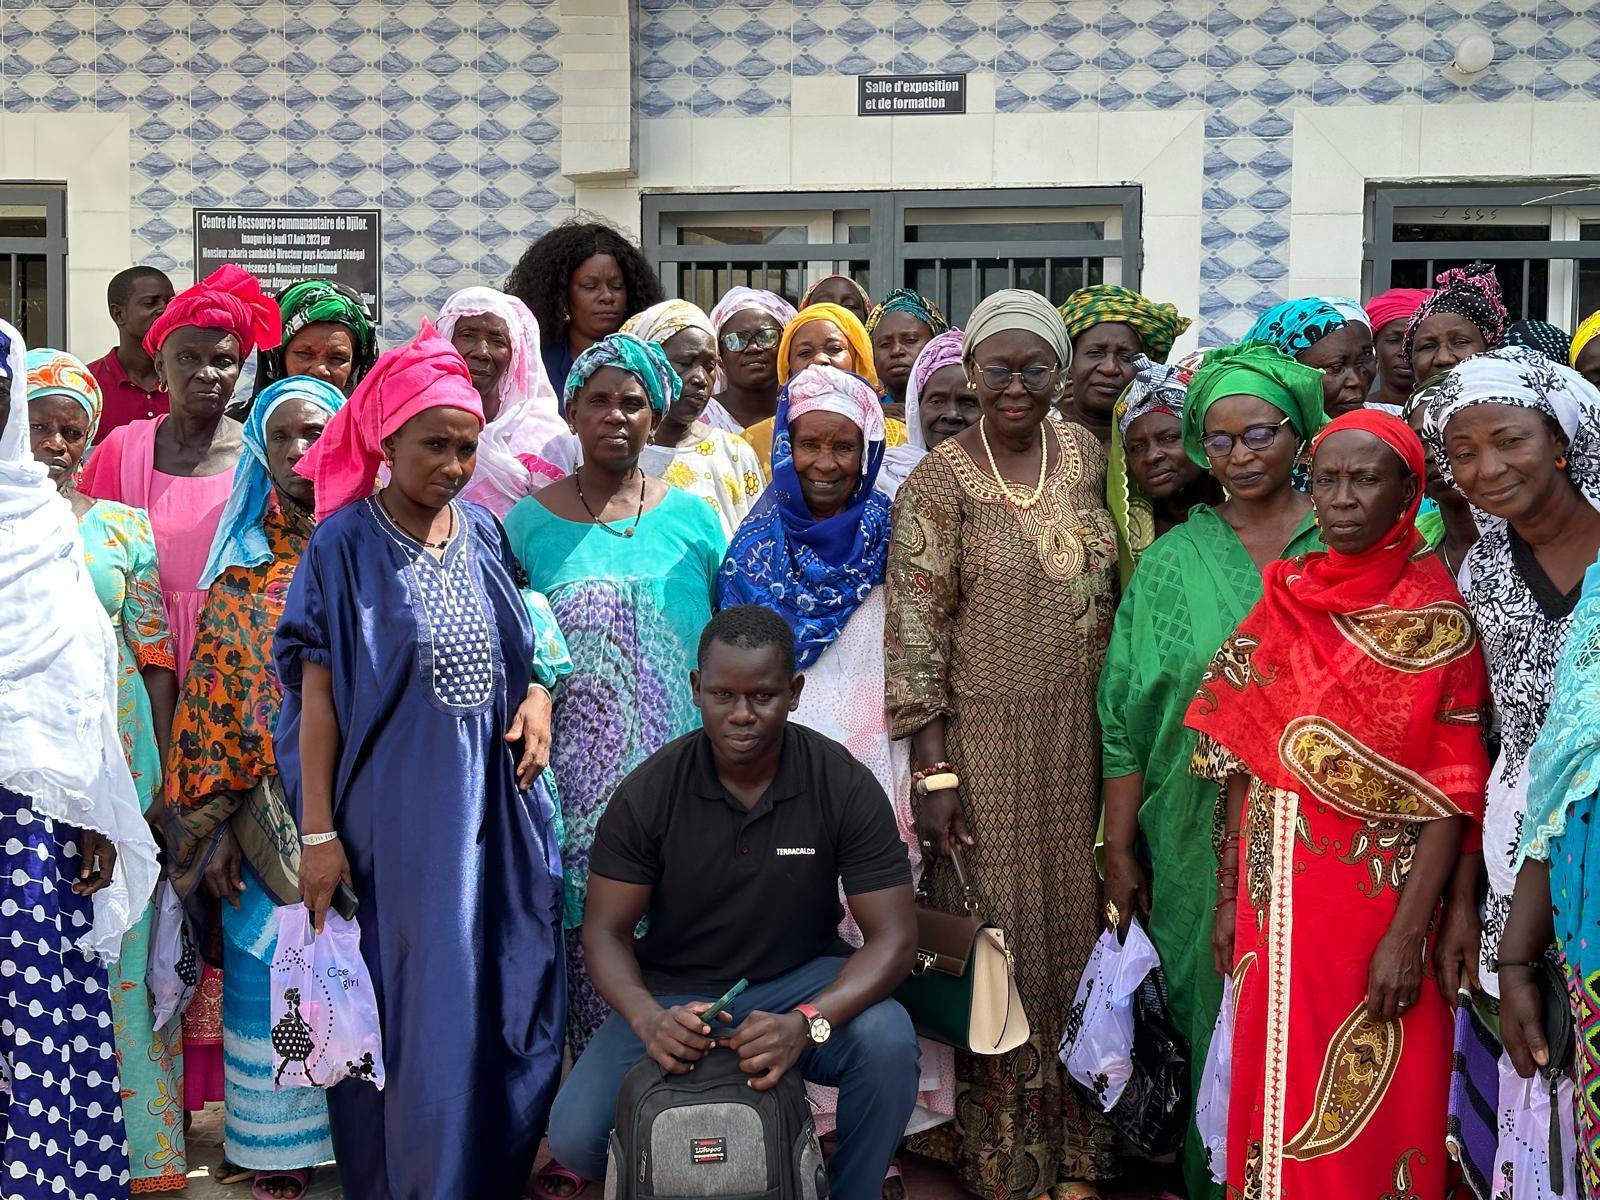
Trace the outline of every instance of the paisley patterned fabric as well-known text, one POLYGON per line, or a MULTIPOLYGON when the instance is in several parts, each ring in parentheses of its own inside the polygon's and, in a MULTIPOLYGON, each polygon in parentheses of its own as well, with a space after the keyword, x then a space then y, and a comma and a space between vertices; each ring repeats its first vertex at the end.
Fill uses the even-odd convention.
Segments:
MULTIPOLYGON (((1452 580, 1438 558, 1421 550, 1413 505, 1373 547, 1359 553, 1317 552, 1267 567, 1263 597, 1219 651, 1186 718, 1189 726, 1228 753, 1196 754, 1195 766, 1223 782, 1240 773, 1251 779, 1238 832, 1234 964, 1253 956, 1258 966, 1239 981, 1228 1126, 1228 1189, 1269 1200, 1308 1196, 1383 1196, 1400 1178, 1420 1196, 1441 1196, 1446 1182, 1445 1125, 1454 1020, 1437 987, 1426 979, 1414 1004, 1393 1021, 1377 1022, 1366 1013, 1370 964, 1392 924, 1426 824, 1465 817, 1464 847, 1474 850, 1489 768, 1480 723, 1464 715, 1486 709, 1488 682, 1484 661, 1452 580)), ((1328 430, 1364 425, 1386 440, 1401 423, 1358 409, 1328 430)), ((1413 471, 1421 464, 1421 448, 1407 429, 1403 457, 1413 471)))

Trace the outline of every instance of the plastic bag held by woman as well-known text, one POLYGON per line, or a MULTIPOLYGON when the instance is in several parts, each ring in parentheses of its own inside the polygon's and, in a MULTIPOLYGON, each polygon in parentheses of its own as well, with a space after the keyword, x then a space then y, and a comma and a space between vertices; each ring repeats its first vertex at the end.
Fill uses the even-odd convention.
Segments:
POLYGON ((1160 964, 1157 953, 1136 918, 1129 926, 1124 943, 1119 944, 1115 930, 1104 931, 1096 942, 1077 990, 1058 1053, 1070 1076, 1091 1093, 1106 1112, 1115 1106, 1131 1076, 1134 1033, 1133 995, 1149 972, 1160 964))
POLYGON ((1216 1183, 1227 1183, 1227 1154, 1228 1110, 1232 1074, 1233 1006, 1233 980, 1225 976, 1222 983, 1222 1002, 1202 1072, 1196 1108, 1196 1126, 1205 1148, 1207 1165, 1216 1183))
POLYGON ((1579 1200, 1574 1119, 1574 1083, 1563 1073, 1553 1089, 1542 1070, 1529 1079, 1520 1078, 1507 1055, 1500 1062, 1499 1135, 1493 1196, 1515 1196, 1516 1200, 1579 1200))
POLYGON ((308 908, 297 903, 278 909, 278 941, 271 968, 272 988, 271 1040, 276 1063, 275 1086, 328 1087, 346 1078, 368 1081, 381 1091, 385 1082, 380 1025, 372 981, 360 953, 359 924, 329 911, 321 935, 313 935, 308 908))
POLYGON ((155 910, 145 982, 151 994, 153 1029, 160 1030, 176 1015, 184 1011, 196 992, 200 973, 199 957, 182 903, 170 882, 163 880, 157 887, 153 902, 155 910))

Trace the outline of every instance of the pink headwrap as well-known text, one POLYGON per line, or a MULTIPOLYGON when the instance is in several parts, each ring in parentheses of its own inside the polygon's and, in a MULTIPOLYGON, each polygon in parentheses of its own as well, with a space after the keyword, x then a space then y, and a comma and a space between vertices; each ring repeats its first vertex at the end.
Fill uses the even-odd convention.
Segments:
POLYGON ((316 517, 318 521, 370 494, 382 456, 381 442, 418 413, 434 407, 454 407, 470 413, 483 423, 482 405, 463 358, 429 321, 424 320, 415 341, 382 354, 342 409, 328 423, 321 436, 296 465, 296 472, 316 482, 316 517))
POLYGON ((515 297, 483 286, 463 288, 449 297, 440 310, 438 328, 443 338, 451 340, 458 322, 465 317, 489 314, 500 318, 508 328, 511 356, 498 385, 499 411, 480 436, 477 466, 472 480, 462 489, 461 498, 486 506, 502 518, 518 500, 551 480, 563 477, 572 460, 575 442, 559 412, 558 400, 542 361, 538 323, 523 302, 515 297))
POLYGON ((753 309, 764 312, 774 318, 781 330, 796 316, 796 309, 784 299, 773 292, 736 285, 727 291, 709 313, 710 322, 719 333, 723 325, 733 316, 742 311, 753 309))
POLYGON ((192 327, 227 330, 239 340, 241 358, 248 357, 256 348, 277 346, 281 340, 281 314, 277 304, 263 292, 257 278, 235 264, 224 264, 208 277, 175 296, 149 329, 143 341, 144 350, 154 358, 167 337, 177 328, 192 327))
POLYGON ((1413 288, 1392 288, 1369 299, 1364 306, 1375 334, 1392 321, 1408 320, 1432 293, 1431 289, 1413 288))
POLYGON ((844 416, 859 427, 868 443, 884 441, 886 430, 881 401, 872 386, 855 374, 822 364, 815 364, 804 369, 791 378, 787 386, 789 423, 809 412, 824 411, 844 416))

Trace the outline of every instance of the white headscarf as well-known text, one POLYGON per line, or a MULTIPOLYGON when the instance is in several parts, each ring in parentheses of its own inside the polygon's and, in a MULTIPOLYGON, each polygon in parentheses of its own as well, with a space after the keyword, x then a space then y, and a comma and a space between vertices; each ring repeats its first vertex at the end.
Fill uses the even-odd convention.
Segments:
POLYGON ((69 827, 92 829, 108 837, 118 851, 111 884, 93 895, 93 923, 77 945, 109 962, 118 956, 123 934, 143 912, 157 881, 156 845, 142 814, 118 730, 116 637, 89 577, 72 508, 52 484, 44 466, 33 461, 27 433, 25 347, 17 330, 0 320, 0 341, 9 341, 10 413, 0 434, 0 786, 29 799, 34 812, 69 827))
POLYGON ((472 479, 461 492, 462 498, 484 505, 502 517, 519 500, 570 471, 576 461, 576 442, 560 415, 556 393, 543 365, 537 321, 519 298, 485 287, 475 286, 456 291, 441 307, 437 328, 446 339, 452 339, 457 323, 465 317, 489 314, 504 320, 510 337, 512 355, 498 386, 500 408, 494 419, 486 425, 479 436, 477 465, 472 479), (551 468, 543 471, 520 460, 519 455, 534 455, 551 468))

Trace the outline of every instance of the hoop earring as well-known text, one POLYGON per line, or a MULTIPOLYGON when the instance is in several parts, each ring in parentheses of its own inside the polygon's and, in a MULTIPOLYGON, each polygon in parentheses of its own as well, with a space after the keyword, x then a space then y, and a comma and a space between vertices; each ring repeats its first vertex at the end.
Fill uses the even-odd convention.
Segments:
POLYGON ((1567 458, 1563 454, 1555 459, 1555 465, 1558 470, 1562 470, 1566 469, 1568 462, 1567 458))

